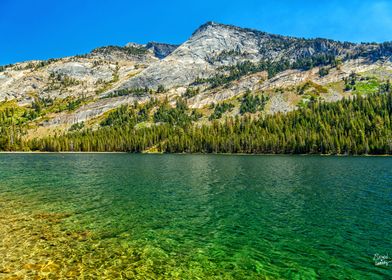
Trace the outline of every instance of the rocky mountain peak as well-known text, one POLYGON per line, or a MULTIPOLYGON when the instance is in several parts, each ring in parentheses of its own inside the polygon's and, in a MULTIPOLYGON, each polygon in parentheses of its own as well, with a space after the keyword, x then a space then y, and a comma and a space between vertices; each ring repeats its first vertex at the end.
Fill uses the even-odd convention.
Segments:
MULTIPOLYGON (((265 35, 269 33, 249 28, 244 28, 228 24, 224 24, 211 21, 209 21, 204 24, 203 24, 193 32, 192 36, 197 35, 195 34, 201 33, 207 30, 215 29, 217 30, 221 30, 225 29, 225 30, 248 32, 254 33, 259 35, 265 35)), ((279 36, 281 35, 277 35, 275 36, 279 36)))
MULTIPOLYGON (((207 22, 198 28, 189 39, 176 49, 170 47, 169 51, 173 50, 165 59, 152 64, 139 75, 132 78, 120 88, 136 88, 143 87, 156 88, 160 85, 167 87, 186 86, 192 83, 197 79, 211 77, 219 72, 220 67, 234 66, 245 61, 256 63, 263 61, 273 61, 278 62, 284 60, 293 63, 300 59, 322 54, 329 55, 335 55, 346 54, 355 45, 349 44, 344 44, 330 40, 322 39, 304 39, 271 34, 260 31, 212 22, 207 22)), ((154 51, 166 50, 167 46, 151 45, 154 51)))
POLYGON ((196 34, 204 31, 210 27, 218 26, 221 25, 212 21, 209 21, 205 23, 198 27, 192 34, 192 36, 196 35, 196 34))

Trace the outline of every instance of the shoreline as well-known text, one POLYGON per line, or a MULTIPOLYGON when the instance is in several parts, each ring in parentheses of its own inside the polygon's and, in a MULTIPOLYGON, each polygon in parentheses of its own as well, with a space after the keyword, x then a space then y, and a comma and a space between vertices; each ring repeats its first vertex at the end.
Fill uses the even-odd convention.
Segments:
POLYGON ((91 152, 77 151, 60 151, 56 152, 42 151, 0 151, 0 155, 3 154, 129 154, 152 155, 213 155, 236 156, 310 156, 333 157, 391 157, 392 155, 390 154, 375 155, 375 154, 352 155, 336 154, 294 154, 280 153, 275 154, 269 153, 172 153, 150 152, 137 152, 139 153, 117 151, 113 152, 105 151, 107 152, 89 151, 91 152))
POLYGON ((0 151, 0 154, 125 154, 129 152, 83 152, 79 151, 71 152, 63 152, 65 151, 60 152, 56 152, 40 151, 0 151))

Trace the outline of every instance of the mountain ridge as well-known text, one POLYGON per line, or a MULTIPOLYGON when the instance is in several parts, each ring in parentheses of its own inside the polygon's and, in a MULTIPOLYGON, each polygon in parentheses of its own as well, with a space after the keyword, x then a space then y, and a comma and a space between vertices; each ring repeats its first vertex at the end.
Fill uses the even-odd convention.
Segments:
POLYGON ((241 59, 232 60, 231 64, 237 63, 246 60, 256 61, 265 60, 281 60, 284 58, 292 62, 299 58, 311 56, 314 53, 321 53, 330 52, 336 55, 342 55, 341 52, 354 52, 353 48, 358 45, 350 43, 343 43, 327 39, 304 39, 271 34, 253 29, 243 28, 211 22, 207 22, 199 27, 186 42, 181 45, 163 61, 156 65, 152 65, 146 69, 140 76, 136 77, 119 89, 130 87, 150 87, 157 88, 160 82, 165 86, 183 86, 200 76, 205 76, 205 72, 212 72, 213 59, 215 59, 225 51, 241 53, 246 55, 241 59), (197 65, 198 69, 194 67, 188 72, 189 64, 193 64, 197 65), (162 81, 161 76, 170 77, 162 81), (177 78, 180 77, 179 72, 183 73, 182 79, 177 78), (170 65, 169 61, 173 61, 176 65, 170 65), (166 69, 166 73, 162 73, 161 68, 166 69), (186 66, 184 62, 189 62, 186 66), (206 42, 210 39, 210 43, 206 42), (288 48, 292 48, 291 52, 288 48), (303 46, 294 45, 299 44, 303 46))
MULTIPOLYGON (((226 24, 213 21, 208 21, 199 26, 192 34, 192 36, 197 33, 202 31, 210 26, 219 26, 235 30, 240 30, 275 37, 287 39, 301 40, 308 41, 321 40, 328 41, 336 43, 347 44, 360 46, 361 45, 365 46, 368 45, 380 45, 392 43, 392 41, 376 42, 355 42, 338 40, 329 38, 319 37, 312 37, 308 38, 289 35, 282 35, 259 30, 255 28, 241 27, 230 24, 226 24)), ((32 59, 8 64, 0 65, 0 67, 9 67, 13 65, 24 63, 56 60, 69 57, 75 57, 88 55, 92 52, 97 49, 108 47, 117 47, 121 48, 131 46, 136 46, 145 47, 149 48, 154 45, 163 45, 175 48, 183 44, 175 44, 164 42, 151 41, 144 44, 134 43, 128 43, 123 46, 119 45, 110 45, 99 47, 93 49, 88 53, 82 55, 78 54, 62 57, 57 58, 39 59, 32 59)))
POLYGON ((210 26, 220 26, 236 30, 241 30, 258 34, 264 35, 268 35, 287 39, 313 40, 320 39, 321 39, 330 41, 343 43, 358 44, 353 42, 347 41, 334 40, 334 39, 319 37, 313 37, 309 38, 293 36, 289 35, 283 35, 269 32, 265 31, 259 30, 255 28, 242 27, 230 24, 218 23, 220 22, 212 21, 208 21, 200 26, 191 34, 194 35, 198 32, 201 31, 210 26))

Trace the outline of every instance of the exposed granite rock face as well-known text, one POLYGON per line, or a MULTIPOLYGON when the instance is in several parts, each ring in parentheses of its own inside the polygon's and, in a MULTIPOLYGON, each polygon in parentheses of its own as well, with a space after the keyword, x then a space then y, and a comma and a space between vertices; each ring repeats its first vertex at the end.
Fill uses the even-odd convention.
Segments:
POLYGON ((277 61, 287 60, 289 62, 293 62, 299 59, 322 54, 337 55, 341 57, 354 56, 367 52, 374 55, 381 45, 373 44, 360 45, 351 43, 345 43, 324 39, 304 39, 270 34, 255 30, 208 22, 195 31, 190 39, 176 49, 163 60, 153 63, 139 75, 132 78, 119 88, 129 88, 142 87, 157 88, 160 84, 167 88, 190 85, 197 78, 209 77, 219 72, 220 66, 229 66, 245 61, 258 62, 262 60, 277 61))
POLYGON ((20 63, 6 67, 0 74, 0 101, 14 99, 18 100, 19 104, 26 104, 31 103, 34 99, 30 96, 41 97, 62 98, 71 97, 78 98, 82 96, 95 96, 97 91, 107 90, 124 82, 141 71, 149 65, 159 60, 154 54, 143 47, 138 48, 109 46, 95 49, 90 54, 45 61, 32 61, 20 63))
POLYGON ((158 59, 162 59, 171 54, 179 45, 170 44, 154 42, 150 42, 146 44, 141 44, 130 42, 126 44, 126 48, 136 48, 143 49, 147 50, 158 59))
POLYGON ((91 65, 83 63, 83 64, 79 62, 67 62, 61 65, 57 65, 53 67, 50 67, 48 70, 52 73, 63 75, 67 75, 71 77, 78 78, 82 78, 88 75, 91 75, 91 65))
POLYGON ((178 45, 166 44, 164 43, 150 42, 145 46, 148 50, 152 51, 157 58, 162 59, 166 57, 171 54, 174 50, 178 48, 178 45))
POLYGON ((108 111, 118 107, 125 104, 133 104, 135 101, 141 104, 148 100, 147 96, 136 97, 132 96, 124 96, 120 97, 108 99, 102 99, 96 102, 85 105, 78 109, 74 112, 70 113, 62 113, 55 117, 49 120, 42 123, 43 126, 55 126, 64 124, 69 126, 76 123, 83 122, 101 115, 108 111))
POLYGON ((40 96, 49 96, 53 98, 72 96, 76 98, 81 95, 86 96, 93 96, 99 88, 104 88, 104 84, 113 81, 107 89, 114 87, 127 81, 130 77, 134 76, 148 66, 158 61, 171 53, 178 46, 161 43, 149 43, 145 45, 130 43, 126 47, 114 46, 109 46, 97 48, 93 50, 89 54, 59 59, 53 59, 46 61, 32 61, 20 63, 9 66, 2 72, 0 72, 0 101, 4 100, 17 99, 20 104, 26 104, 32 101, 31 95, 40 96), (74 79, 73 84, 66 87, 61 87, 52 79, 56 78, 61 79, 65 77, 74 79))

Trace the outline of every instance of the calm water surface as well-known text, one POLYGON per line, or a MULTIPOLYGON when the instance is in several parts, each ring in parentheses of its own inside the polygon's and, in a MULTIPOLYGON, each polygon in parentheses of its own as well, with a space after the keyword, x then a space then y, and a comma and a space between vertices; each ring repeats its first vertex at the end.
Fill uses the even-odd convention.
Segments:
POLYGON ((374 255, 392 255, 392 157, 254 156, 92 154, 0 154, 0 279, 20 277, 105 279, 324 279, 392 279, 392 264, 375 266, 374 255))

